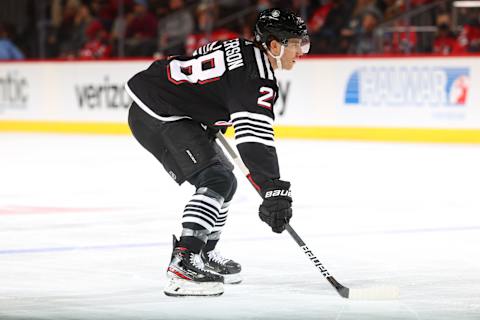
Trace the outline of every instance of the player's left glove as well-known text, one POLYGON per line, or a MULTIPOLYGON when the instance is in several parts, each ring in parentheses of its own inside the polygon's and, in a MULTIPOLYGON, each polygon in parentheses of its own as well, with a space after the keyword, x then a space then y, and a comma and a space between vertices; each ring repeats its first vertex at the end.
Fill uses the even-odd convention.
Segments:
POLYGON ((260 219, 266 223, 271 227, 273 232, 280 233, 285 230, 285 226, 292 217, 292 210, 291 206, 292 200, 290 188, 290 182, 279 180, 273 180, 266 182, 262 189, 262 193, 263 201, 259 208, 259 213, 260 219))

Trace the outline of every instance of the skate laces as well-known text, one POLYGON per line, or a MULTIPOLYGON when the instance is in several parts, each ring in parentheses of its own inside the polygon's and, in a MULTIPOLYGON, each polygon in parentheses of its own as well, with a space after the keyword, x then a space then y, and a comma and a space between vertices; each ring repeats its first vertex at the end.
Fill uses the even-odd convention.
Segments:
POLYGON ((213 274, 210 270, 206 269, 203 261, 200 254, 196 254, 192 252, 189 259, 191 264, 195 267, 204 272, 208 273, 213 274))
POLYGON ((204 264, 199 254, 196 254, 192 252, 190 255, 189 260, 190 258, 190 263, 196 267, 200 269, 204 269, 204 264))
POLYGON ((225 265, 230 259, 225 258, 221 255, 219 251, 215 250, 212 250, 207 253, 208 258, 212 261, 222 265, 225 265))

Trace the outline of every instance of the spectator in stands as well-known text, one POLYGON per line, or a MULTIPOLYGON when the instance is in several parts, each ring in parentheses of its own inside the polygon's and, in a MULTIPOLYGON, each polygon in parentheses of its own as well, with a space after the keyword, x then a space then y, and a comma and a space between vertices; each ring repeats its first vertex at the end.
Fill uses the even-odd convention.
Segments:
POLYGON ((156 16, 159 21, 165 17, 170 13, 170 8, 169 0, 149 0, 150 7, 152 8, 153 12, 156 16))
POLYGON ((341 30, 345 29, 347 26, 353 10, 353 1, 349 0, 327 0, 323 6, 328 6, 325 10, 326 17, 323 23, 316 32, 311 32, 312 44, 312 52, 319 53, 324 53, 331 54, 342 53, 347 50, 345 48, 345 39, 341 35, 341 30))
POLYGON ((24 55, 18 48, 10 39, 10 35, 8 29, 4 24, 0 22, 0 60, 20 60, 25 58, 24 55))
POLYGON ((427 4, 432 2, 434 0, 410 0, 411 2, 411 6, 414 7, 415 7, 427 4))
POLYGON ((134 2, 133 13, 129 17, 126 28, 126 46, 125 48, 127 56, 144 56, 142 57, 152 56, 155 51, 156 47, 157 21, 155 16, 149 12, 147 0, 135 0, 134 2))
MULTIPOLYGON (((246 16, 241 28, 240 29, 242 33, 245 33, 245 30, 248 30, 248 28, 252 29, 252 26, 254 26, 260 12, 273 7, 271 0, 256 0, 254 4, 256 9, 252 11, 246 16), (247 29, 246 29, 242 27, 247 26, 247 29)), ((278 7, 284 7, 280 4, 278 4, 278 7)))
POLYGON ((313 4, 311 0, 291 0, 291 5, 290 10, 294 12, 301 17, 306 21, 310 18, 315 10, 315 6, 313 4))
POLYGON ((376 52, 375 40, 374 35, 374 30, 378 24, 381 19, 380 13, 372 8, 365 11, 362 17, 361 26, 359 29, 353 31, 352 37, 352 41, 349 49, 349 53, 354 54, 371 54, 376 52))
POLYGON ((308 29, 310 33, 315 33, 319 31, 323 26, 325 22, 329 12, 334 4, 331 2, 327 2, 327 3, 316 8, 311 17, 308 21, 308 29))
POLYGON ((268 9, 272 7, 270 0, 257 0, 257 3, 255 5, 255 9, 245 16, 241 17, 238 21, 240 25, 239 29, 239 36, 245 39, 253 41, 254 35, 253 28, 260 12, 264 10, 268 9))
POLYGON ((73 23, 67 33, 62 36, 67 40, 61 45, 61 57, 74 58, 87 41, 86 31, 90 24, 95 22, 95 18, 91 14, 89 7, 86 5, 81 5, 76 9, 74 18, 73 23))
POLYGON ((112 53, 114 56, 118 56, 122 54, 119 49, 119 45, 120 39, 124 39, 126 32, 127 23, 133 19, 133 8, 134 4, 133 0, 112 0, 114 3, 114 11, 118 12, 118 6, 123 4, 123 15, 117 15, 114 20, 111 28, 110 37, 110 41, 112 48, 112 53), (118 2, 122 1, 122 3, 118 2))
POLYGON ((95 21, 90 24, 86 31, 87 41, 79 52, 78 56, 83 59, 98 59, 107 58, 111 56, 111 52, 112 50, 111 45, 109 42, 109 36, 104 27, 99 21, 95 21))
POLYGON ((433 44, 433 53, 439 54, 448 55, 452 53, 458 53, 460 48, 459 49, 457 38, 451 30, 449 24, 442 24, 438 26, 438 30, 433 44))
MULTIPOLYGON (((312 53, 338 54, 343 53, 367 53, 377 48, 373 44, 373 32, 364 26, 377 26, 380 22, 396 18, 408 8, 412 9, 433 2, 432 0, 363 0, 44 0, 50 10, 50 23, 46 24, 44 50, 46 57, 103 57, 119 54, 112 50, 124 48, 118 45, 119 39, 125 39, 125 51, 127 56, 150 56, 158 49, 168 55, 191 53, 195 48, 212 40, 236 37, 238 33, 247 38, 251 38, 252 32, 250 26, 260 11, 274 6, 287 7, 303 16, 308 23, 312 41, 312 53), (213 28, 213 24, 229 15, 239 13, 239 17, 229 20, 228 28, 213 28), (364 10, 372 10, 380 13, 364 17, 364 10), (123 16, 118 17, 119 5, 124 5, 123 16), (190 5, 200 5, 197 12, 190 10, 190 5), (244 16, 245 11, 253 6, 256 10, 244 16), (199 20, 197 28, 195 24, 195 16, 199 20)), ((443 54, 465 52, 480 52, 480 10, 470 8, 464 12, 470 15, 469 21, 464 24, 457 38, 457 43, 453 42, 451 28, 437 22, 438 32, 434 41, 431 34, 402 29, 396 32, 385 32, 385 38, 378 42, 386 53, 434 52, 443 54)), ((20 32, 21 37, 13 39, 26 53, 38 52, 38 32, 20 32)), ((409 21, 410 25, 430 26, 435 24, 435 17, 439 10, 416 15, 409 21)), ((404 21, 400 19, 393 23, 392 27, 404 27, 404 21)), ((32 17, 31 21, 32 31, 37 29, 36 21, 32 17)), ((22 0, 34 4, 34 0, 22 0)))
POLYGON ((480 52, 480 13, 478 9, 472 9, 468 11, 468 19, 467 23, 463 25, 462 29, 458 37, 458 42, 460 47, 462 51, 467 52, 480 52))
POLYGON ((249 7, 250 5, 250 1, 248 0, 216 0, 216 1, 219 6, 219 16, 221 17, 225 17, 236 14, 242 10, 249 7))
POLYGON ((52 44, 53 45, 58 47, 54 50, 57 51, 59 56, 63 56, 66 51, 68 51, 69 44, 72 36, 75 22, 75 18, 79 9, 81 5, 80 0, 68 0, 62 4, 61 2, 57 1, 54 2, 54 7, 51 9, 55 11, 53 16, 54 18, 53 24, 56 28, 56 32, 54 34, 55 38, 52 44))
POLYGON ((118 2, 121 0, 91 0, 90 6, 92 13, 92 15, 96 17, 102 25, 105 30, 111 30, 113 22, 118 12, 118 2))
POLYGON ((449 14, 445 12, 445 13, 440 14, 436 17, 437 33, 435 37, 432 49, 433 53, 439 54, 448 55, 452 53, 459 53, 462 49, 459 44, 456 36, 451 29, 451 23, 449 14))
POLYGON ((186 44, 186 51, 188 55, 192 54, 194 50, 212 41, 232 39, 238 37, 238 34, 226 28, 218 28, 214 29, 214 24, 217 19, 218 7, 214 4, 210 3, 201 3, 197 8, 196 14, 198 23, 197 28, 197 32, 188 36, 186 44))
POLYGON ((389 20, 397 16, 403 12, 403 3, 402 1, 394 0, 384 0, 384 7, 383 12, 384 18, 385 20, 389 20))
POLYGON ((327 19, 329 13, 333 6, 333 2, 329 1, 322 5, 316 8, 311 17, 308 21, 308 29, 312 40, 311 45, 311 53, 325 53, 326 40, 322 32, 323 31, 323 27, 327 19))
POLYGON ((396 54, 408 54, 412 53, 416 51, 417 39, 417 33, 407 27, 406 22, 402 19, 398 19, 393 23, 393 27, 397 28, 399 30, 390 33, 386 33, 382 43, 383 49, 383 53, 396 54))
POLYGON ((176 55, 181 55, 185 53, 185 38, 194 31, 195 23, 191 12, 184 7, 184 0, 170 0, 169 5, 170 13, 159 22, 159 51, 163 53, 165 56, 176 55))
POLYGON ((362 22, 365 12, 370 11, 375 11, 380 17, 382 14, 376 3, 378 2, 375 0, 357 0, 355 7, 350 18, 348 28, 354 32, 358 32, 362 27, 362 22))

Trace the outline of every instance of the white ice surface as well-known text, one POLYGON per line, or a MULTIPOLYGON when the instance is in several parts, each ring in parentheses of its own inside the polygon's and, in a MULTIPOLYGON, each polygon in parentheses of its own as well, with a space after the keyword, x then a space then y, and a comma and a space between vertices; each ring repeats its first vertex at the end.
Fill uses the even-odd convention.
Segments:
POLYGON ((184 205, 194 190, 188 185, 178 187, 155 160, 130 137, 14 134, 0 134, 0 319, 345 319, 435 319, 480 320, 480 146, 329 142, 286 140, 277 141, 282 176, 292 181, 294 200, 294 215, 291 224, 336 279, 347 287, 360 288, 375 285, 398 285, 401 295, 398 301, 366 302, 341 299, 287 233, 273 234, 257 216, 258 196, 239 173, 239 186, 219 248, 226 255, 242 263, 244 283, 225 287, 225 295, 215 298, 171 298, 164 295, 165 273, 171 251, 171 234, 180 232, 180 219, 184 205))

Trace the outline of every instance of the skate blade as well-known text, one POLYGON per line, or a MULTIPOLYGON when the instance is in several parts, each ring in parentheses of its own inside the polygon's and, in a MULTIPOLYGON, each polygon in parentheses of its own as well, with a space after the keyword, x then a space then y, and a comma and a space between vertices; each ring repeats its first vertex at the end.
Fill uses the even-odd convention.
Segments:
POLYGON ((165 295, 174 297, 193 296, 218 296, 222 295, 224 291, 223 287, 223 283, 219 282, 195 282, 188 280, 174 278, 176 279, 170 279, 167 285, 164 290, 165 295))
POLYGON ((240 284, 243 280, 242 276, 241 275, 237 273, 238 274, 234 274, 222 275, 224 278, 224 283, 227 284, 240 284))

